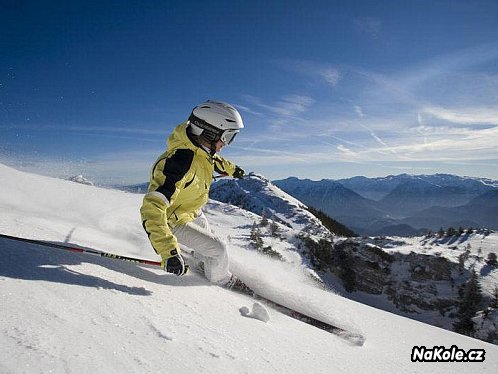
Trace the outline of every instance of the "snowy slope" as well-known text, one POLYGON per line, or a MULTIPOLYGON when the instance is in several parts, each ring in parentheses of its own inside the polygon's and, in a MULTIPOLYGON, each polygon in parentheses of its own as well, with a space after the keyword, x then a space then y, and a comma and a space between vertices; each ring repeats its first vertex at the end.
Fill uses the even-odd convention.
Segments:
MULTIPOLYGON (((498 284, 498 268, 487 264, 486 259, 489 253, 496 253, 498 246, 498 234, 482 229, 468 234, 440 237, 436 235, 413 237, 378 237, 349 239, 358 244, 358 256, 355 260, 355 271, 357 275, 356 292, 347 295, 353 300, 439 327, 453 330, 457 317, 460 286, 468 281, 474 269, 477 273, 483 299, 479 309, 486 310, 494 296, 494 292, 498 284), (372 253, 390 256, 387 267, 378 256, 372 260, 381 265, 377 272, 368 273, 368 268, 361 260, 372 259, 372 253), (384 278, 378 275, 385 274, 384 278)), ((489 319, 475 324, 476 336, 490 342, 496 339, 480 330, 488 330, 484 325, 490 323, 498 326, 498 319, 492 319, 492 312, 489 319)))
MULTIPOLYGON (((213 202, 208 206, 207 213, 215 231, 229 242, 232 268, 254 287, 313 309, 320 315, 348 326, 355 326, 366 334, 367 340, 363 348, 350 346, 337 337, 290 318, 270 309, 271 320, 267 323, 241 316, 239 308, 252 305, 252 299, 210 285, 199 275, 191 274, 181 278, 165 274, 159 269, 114 260, 50 249, 0 239, 0 295, 0 373, 163 372, 213 372, 285 373, 304 372, 367 372, 371 373, 430 372, 495 372, 498 365, 498 347, 365 306, 318 289, 306 276, 298 263, 284 263, 267 259, 246 248, 244 237, 248 235, 252 221, 250 214, 235 210, 230 206, 213 202), (482 363, 411 363, 410 357, 413 345, 430 347, 455 345, 462 349, 486 349, 486 360, 482 363)), ((81 245, 121 254, 157 260, 142 230, 138 213, 141 196, 22 173, 0 165, 0 233, 81 245)))
POLYGON ((305 230, 309 234, 315 235, 321 237, 329 237, 331 234, 314 215, 309 212, 304 204, 292 196, 285 192, 261 175, 254 173, 250 173, 243 179, 233 179, 231 178, 219 180, 211 186, 210 197, 216 200, 236 205, 242 207, 247 210, 259 215, 265 214, 269 220, 272 216, 276 221, 283 222, 297 231, 305 230))
POLYGON ((485 260, 489 253, 494 253, 498 252, 498 233, 485 230, 476 230, 473 234, 440 238, 436 235, 432 236, 393 238, 386 238, 387 245, 381 246, 387 253, 402 253, 407 255, 411 253, 417 253, 427 255, 431 255, 440 258, 445 258, 458 265, 459 258, 465 251, 469 251, 469 255, 464 264, 467 270, 474 268, 479 275, 479 281, 483 292, 486 296, 491 298, 494 290, 498 283, 498 269, 487 265, 485 260), (388 242, 397 240, 400 244, 395 246, 390 246, 388 242))

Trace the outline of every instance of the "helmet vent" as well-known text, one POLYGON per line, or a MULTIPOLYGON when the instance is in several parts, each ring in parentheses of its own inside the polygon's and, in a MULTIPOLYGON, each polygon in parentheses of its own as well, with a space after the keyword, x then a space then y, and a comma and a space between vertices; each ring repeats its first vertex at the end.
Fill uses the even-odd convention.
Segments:
POLYGON ((225 119, 225 120, 230 123, 236 123, 236 121, 228 118, 225 119))

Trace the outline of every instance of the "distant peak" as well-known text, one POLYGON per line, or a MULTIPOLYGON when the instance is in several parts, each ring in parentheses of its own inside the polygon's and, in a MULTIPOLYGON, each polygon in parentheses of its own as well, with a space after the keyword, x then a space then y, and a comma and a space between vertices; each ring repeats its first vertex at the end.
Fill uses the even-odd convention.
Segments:
POLYGON ((68 178, 68 180, 73 182, 82 184, 87 185, 93 186, 95 184, 89 180, 81 175, 76 175, 78 176, 75 176, 68 178))

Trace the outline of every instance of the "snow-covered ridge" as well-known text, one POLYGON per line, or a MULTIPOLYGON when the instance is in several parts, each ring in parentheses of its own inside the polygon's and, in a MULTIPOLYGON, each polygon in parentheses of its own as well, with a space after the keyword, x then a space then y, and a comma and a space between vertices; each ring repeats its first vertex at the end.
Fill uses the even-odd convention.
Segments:
POLYGON ((260 216, 265 214, 269 220, 273 216, 279 221, 286 224, 299 232, 305 230, 308 234, 323 237, 328 237, 332 235, 314 215, 309 212, 304 204, 295 198, 283 191, 263 176, 255 173, 250 173, 246 178, 238 180, 236 179, 226 179, 218 181, 212 185, 210 197, 219 201, 239 206, 260 216))
POLYGON ((94 184, 93 182, 81 175, 76 175, 78 176, 74 176, 67 179, 70 180, 70 181, 82 184, 93 186, 94 184))

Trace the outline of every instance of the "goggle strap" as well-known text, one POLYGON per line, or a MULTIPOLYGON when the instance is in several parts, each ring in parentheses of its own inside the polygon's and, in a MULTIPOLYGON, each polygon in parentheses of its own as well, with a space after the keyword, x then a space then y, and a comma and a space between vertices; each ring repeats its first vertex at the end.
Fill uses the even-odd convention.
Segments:
POLYGON ((221 139, 225 144, 230 144, 233 140, 239 131, 234 129, 222 130, 217 128, 205 121, 199 118, 192 113, 189 118, 189 122, 200 128, 204 130, 201 136, 205 137, 209 141, 214 143, 221 139), (231 135, 232 136, 228 136, 228 140, 226 135, 231 135))

